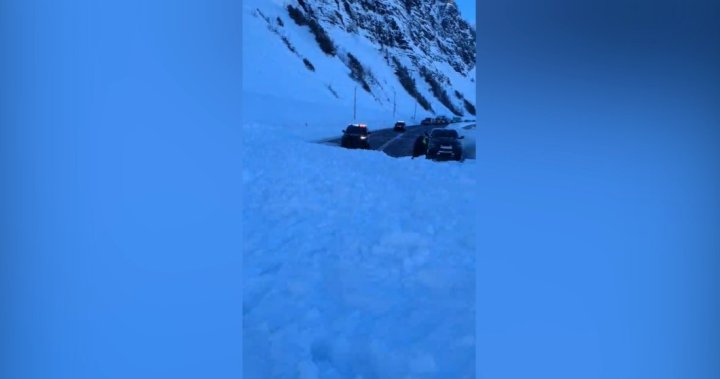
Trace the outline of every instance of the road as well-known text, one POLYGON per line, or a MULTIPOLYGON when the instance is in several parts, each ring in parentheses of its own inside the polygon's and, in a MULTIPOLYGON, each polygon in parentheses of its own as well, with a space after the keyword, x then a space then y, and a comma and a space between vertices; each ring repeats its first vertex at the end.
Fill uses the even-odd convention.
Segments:
MULTIPOLYGON (((392 128, 373 130, 371 128, 371 133, 368 138, 371 149, 381 151, 392 157, 402 157, 411 156, 415 139, 434 128, 443 127, 438 125, 413 125, 406 127, 406 132, 395 132, 392 128)), ((475 145, 474 144, 463 144, 465 159, 475 159, 475 145)), ((321 142, 328 144, 339 146, 341 137, 327 140, 321 142)))

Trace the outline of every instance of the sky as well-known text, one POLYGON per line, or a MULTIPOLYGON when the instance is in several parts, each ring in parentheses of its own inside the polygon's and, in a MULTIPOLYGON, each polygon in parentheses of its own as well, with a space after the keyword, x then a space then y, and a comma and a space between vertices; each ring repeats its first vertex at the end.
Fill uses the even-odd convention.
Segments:
POLYGON ((476 19, 476 0, 455 0, 456 5, 460 11, 461 15, 473 25, 475 25, 476 19))

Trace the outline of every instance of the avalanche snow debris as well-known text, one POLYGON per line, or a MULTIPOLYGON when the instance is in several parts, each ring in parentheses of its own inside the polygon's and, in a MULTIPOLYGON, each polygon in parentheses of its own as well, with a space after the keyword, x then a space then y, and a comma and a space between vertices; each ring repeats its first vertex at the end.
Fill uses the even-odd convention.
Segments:
POLYGON ((385 378, 411 377, 434 378, 470 378, 474 377, 474 332, 474 242, 472 199, 472 161, 461 165, 424 164, 429 162, 390 159, 382 154, 349 154, 346 150, 299 142, 288 129, 270 126, 243 126, 243 176, 254 177, 243 193, 248 209, 243 227, 244 253, 244 342, 245 350, 244 363, 248 377, 385 378), (291 151, 285 156, 278 156, 277 151, 291 151))

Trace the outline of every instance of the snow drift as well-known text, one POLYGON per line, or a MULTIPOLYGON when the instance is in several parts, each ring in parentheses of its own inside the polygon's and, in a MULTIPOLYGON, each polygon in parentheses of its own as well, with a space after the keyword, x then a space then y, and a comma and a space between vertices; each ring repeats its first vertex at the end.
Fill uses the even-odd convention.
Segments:
POLYGON ((474 265, 473 198, 472 161, 439 163, 418 159, 394 159, 375 151, 350 151, 302 141, 284 134, 285 128, 266 125, 246 125, 242 176, 245 188, 244 239, 244 364, 247 378, 474 378, 474 265), (277 155, 275 148, 291 152, 277 155))

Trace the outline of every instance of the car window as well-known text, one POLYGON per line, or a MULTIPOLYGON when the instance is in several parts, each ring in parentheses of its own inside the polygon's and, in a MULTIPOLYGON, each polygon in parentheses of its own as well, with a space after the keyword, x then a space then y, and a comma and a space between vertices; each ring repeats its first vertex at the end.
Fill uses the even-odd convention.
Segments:
POLYGON ((451 130, 437 129, 431 133, 431 137, 438 138, 457 138, 458 136, 457 131, 450 129, 451 130))
POLYGON ((354 126, 348 126, 346 130, 347 133, 360 134, 366 134, 367 132, 367 128, 363 128, 354 126))

